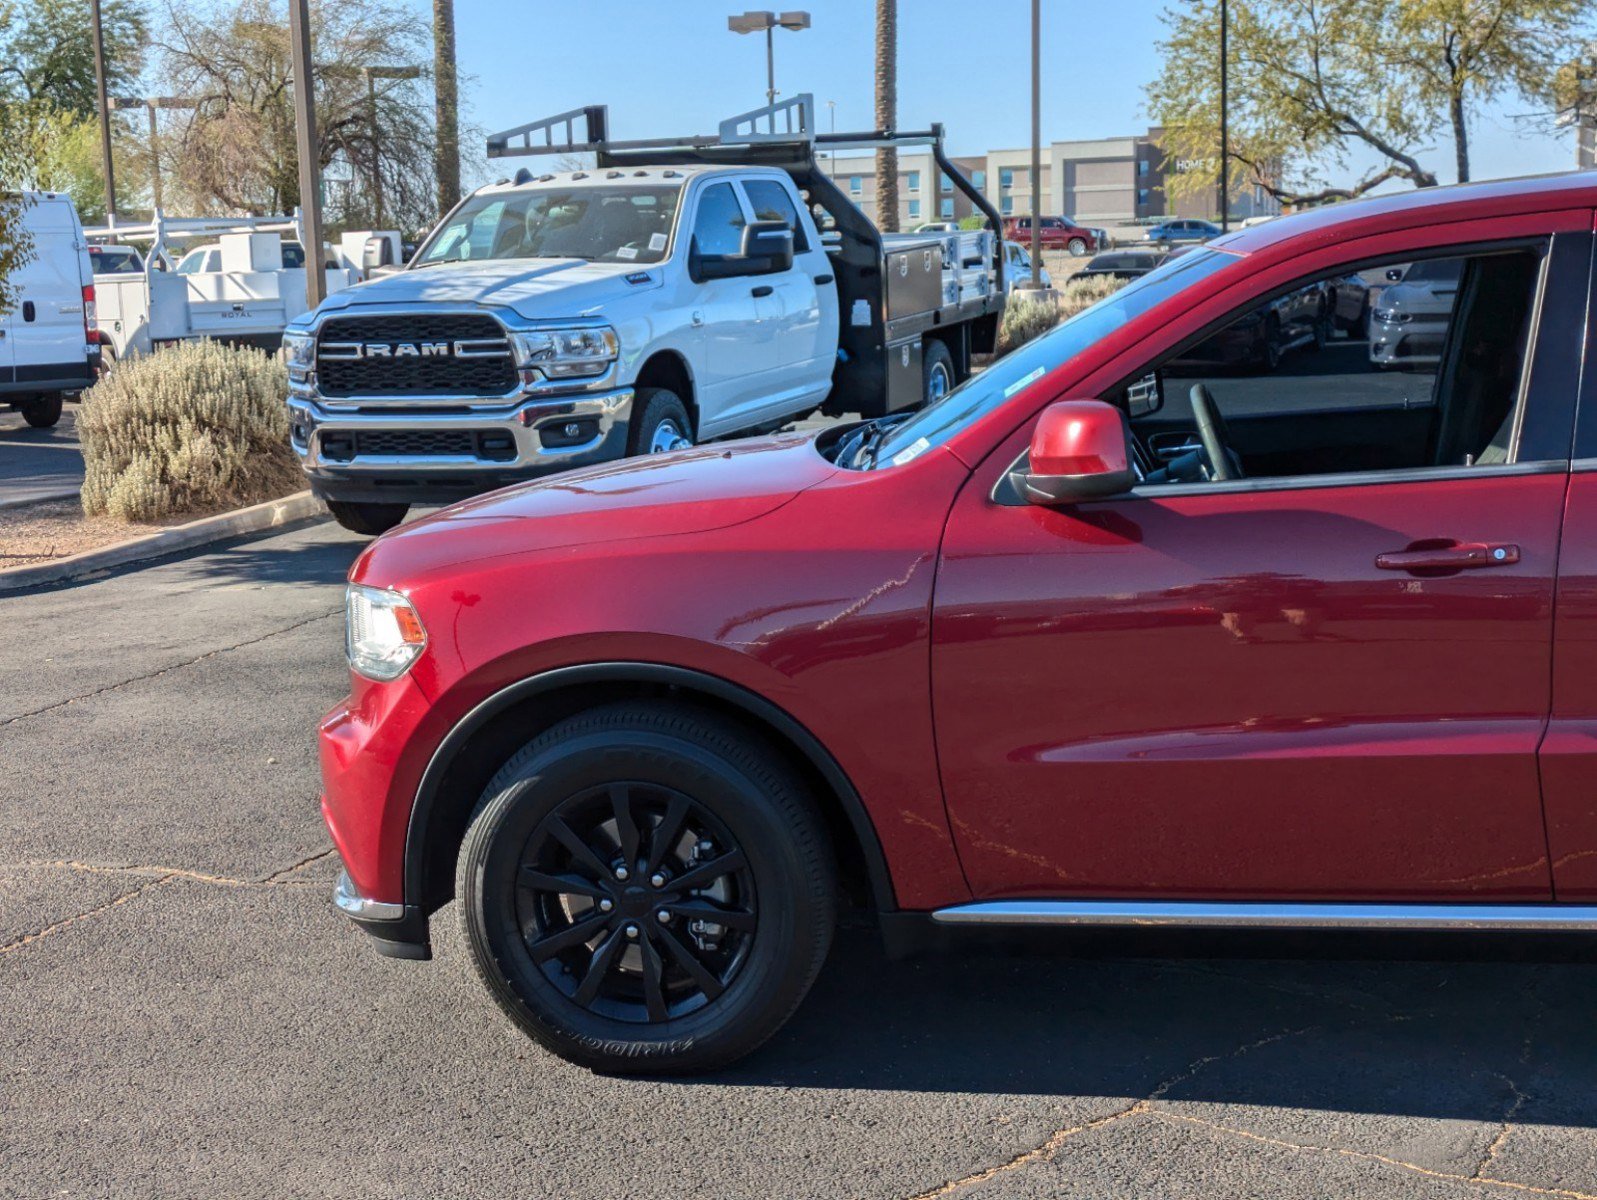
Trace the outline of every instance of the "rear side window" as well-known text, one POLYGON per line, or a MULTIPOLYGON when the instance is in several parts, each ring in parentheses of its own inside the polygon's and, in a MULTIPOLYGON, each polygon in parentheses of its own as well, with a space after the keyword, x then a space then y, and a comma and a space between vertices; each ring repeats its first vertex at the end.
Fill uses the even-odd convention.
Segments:
POLYGON ((794 233, 794 248, 796 253, 806 252, 809 248, 806 237, 795 207, 785 188, 775 179, 757 179, 744 182, 745 191, 756 219, 763 221, 783 221, 794 233))
POLYGON ((742 251, 742 232, 746 224, 741 208, 731 185, 723 182, 710 185, 701 195, 693 233, 698 253, 710 256, 736 255, 742 251))

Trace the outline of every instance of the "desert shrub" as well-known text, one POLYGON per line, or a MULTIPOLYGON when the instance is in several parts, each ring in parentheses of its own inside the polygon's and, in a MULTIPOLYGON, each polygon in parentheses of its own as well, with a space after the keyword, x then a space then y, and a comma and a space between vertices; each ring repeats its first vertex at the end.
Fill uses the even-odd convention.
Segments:
POLYGON ((999 334, 999 354, 1006 353, 1049 330, 1061 321, 1073 316, 1123 287, 1126 281, 1106 276, 1069 279, 1057 292, 1045 292, 1036 297, 1024 290, 1012 293, 1006 306, 999 334))
POLYGON ((86 515, 108 515, 128 521, 148 521, 245 505, 285 495, 303 486, 298 464, 290 448, 286 404, 287 378, 283 363, 261 351, 204 341, 180 343, 151 355, 128 357, 84 395, 78 425, 86 467, 82 501, 86 515))

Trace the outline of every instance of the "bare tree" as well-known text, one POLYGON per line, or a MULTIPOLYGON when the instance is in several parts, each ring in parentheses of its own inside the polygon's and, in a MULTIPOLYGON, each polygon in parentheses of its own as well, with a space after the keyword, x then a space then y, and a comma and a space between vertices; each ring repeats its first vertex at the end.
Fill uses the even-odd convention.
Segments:
MULTIPOLYGON (((897 0, 876 0, 875 93, 875 121, 878 129, 891 130, 897 127, 896 73, 897 0)), ((883 148, 876 151, 876 202, 878 227, 885 232, 897 232, 899 228, 898 214, 899 200, 897 154, 894 148, 883 148)))
POLYGON ((435 85, 437 204, 439 217, 451 210, 460 199, 461 185, 457 67, 453 0, 433 0, 434 79, 435 85))

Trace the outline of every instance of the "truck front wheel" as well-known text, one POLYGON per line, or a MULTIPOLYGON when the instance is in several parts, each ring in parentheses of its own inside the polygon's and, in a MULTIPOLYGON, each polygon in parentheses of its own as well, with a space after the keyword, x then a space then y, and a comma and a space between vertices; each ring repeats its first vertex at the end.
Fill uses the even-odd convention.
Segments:
POLYGON ((632 456, 667 452, 688 447, 693 444, 692 426, 685 404, 676 394, 666 389, 640 388, 635 394, 628 438, 628 454, 632 456))
POLYGON ((939 340, 929 340, 925 346, 923 360, 923 371, 925 402, 929 404, 940 399, 955 387, 956 373, 953 358, 945 343, 939 340))
POLYGON ((408 513, 409 505, 404 503, 371 502, 367 503, 338 501, 324 498, 329 510, 339 525, 350 531, 367 536, 377 536, 399 525, 408 513))

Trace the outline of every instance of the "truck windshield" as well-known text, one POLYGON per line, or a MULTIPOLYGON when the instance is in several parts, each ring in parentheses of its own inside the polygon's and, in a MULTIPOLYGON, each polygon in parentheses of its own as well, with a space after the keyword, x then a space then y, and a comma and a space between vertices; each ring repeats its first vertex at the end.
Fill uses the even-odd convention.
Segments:
POLYGON ((680 187, 591 186, 480 194, 469 199, 428 242, 412 265, 423 266, 446 262, 544 258, 576 258, 590 261, 641 264, 658 263, 666 256, 680 193, 680 187))
POLYGON ((1173 259, 1060 324, 1051 331, 1014 351, 912 416, 890 429, 868 460, 872 465, 885 467, 909 461, 1002 406, 1034 382, 1102 338, 1236 260, 1231 253, 1204 249, 1173 259))

